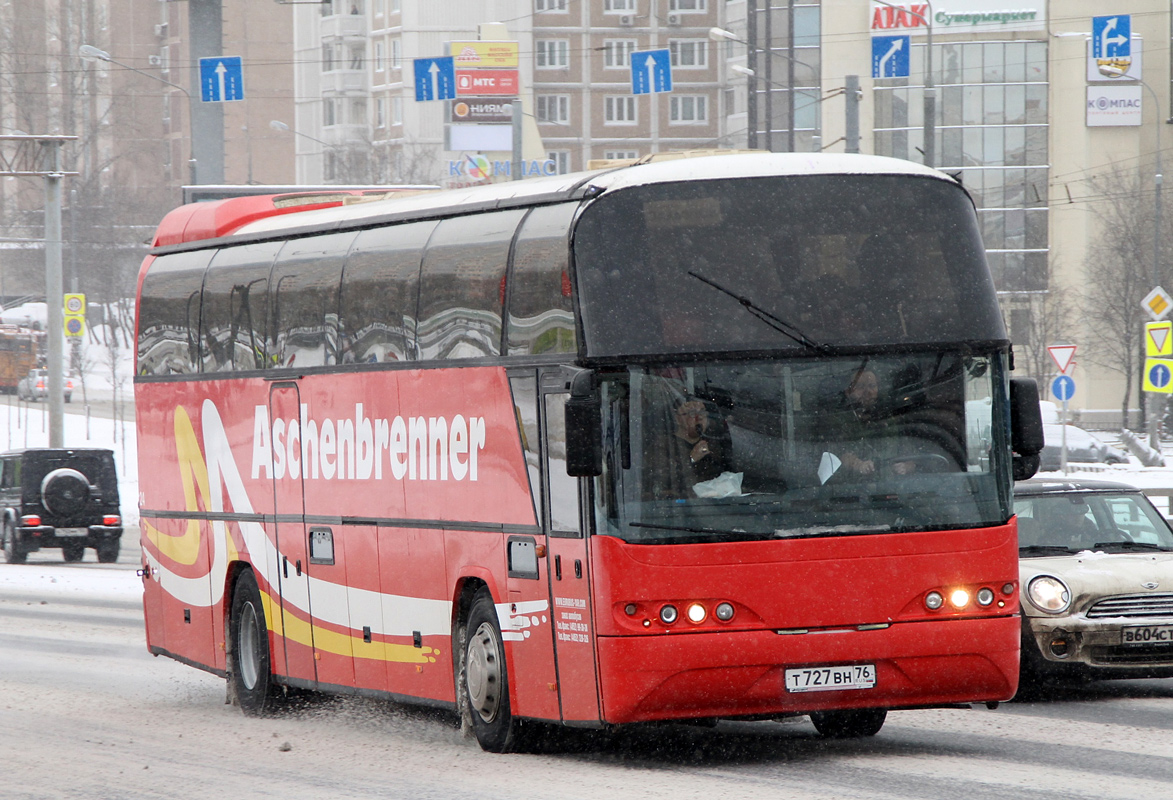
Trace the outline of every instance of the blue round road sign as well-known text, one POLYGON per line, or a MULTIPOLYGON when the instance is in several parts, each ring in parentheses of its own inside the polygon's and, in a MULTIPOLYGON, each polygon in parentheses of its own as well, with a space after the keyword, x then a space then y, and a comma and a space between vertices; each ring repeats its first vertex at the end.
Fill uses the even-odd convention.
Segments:
POLYGON ((1054 397, 1061 401, 1067 401, 1075 394, 1075 382, 1069 375, 1060 375, 1055 378, 1051 385, 1051 392, 1054 397))
POLYGON ((1152 366, 1149 371, 1149 382, 1155 387, 1159 389, 1165 388, 1173 378, 1173 374, 1168 366, 1162 363, 1157 363, 1152 366))

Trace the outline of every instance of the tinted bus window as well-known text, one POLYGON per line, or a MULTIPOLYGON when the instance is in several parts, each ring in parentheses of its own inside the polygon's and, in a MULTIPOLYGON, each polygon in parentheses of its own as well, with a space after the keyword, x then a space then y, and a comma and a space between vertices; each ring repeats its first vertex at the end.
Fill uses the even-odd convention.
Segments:
POLYGON ((205 278, 200 332, 203 372, 260 369, 266 366, 267 307, 268 302, 267 291, 271 265, 282 243, 269 242, 222 249, 214 258, 205 278))
POLYGON ((1003 341, 1005 332, 986 265, 973 204, 959 185, 926 177, 825 175, 701 181, 635 187, 605 194, 584 209, 576 226, 574 240, 577 287, 588 356, 810 349, 801 338, 825 345, 864 346, 882 341, 896 345, 1003 341))
POLYGON ((430 221, 372 229, 360 232, 351 249, 345 265, 340 296, 339 324, 343 363, 357 363, 411 360, 415 358, 415 334, 420 268, 424 248, 437 223, 430 221))
POLYGON ((282 248, 270 277, 271 325, 270 361, 273 367, 311 367, 337 363, 338 345, 337 329, 338 295, 344 258, 356 235, 352 233, 340 233, 291 240, 282 248))
POLYGON ((215 251, 205 250, 161 256, 151 265, 144 279, 139 317, 138 370, 141 375, 187 374, 197 371, 197 342, 200 311, 200 294, 205 268, 215 251))
POLYGON ((461 359, 500 355, 505 269, 513 236, 525 210, 510 210, 451 218, 442 221, 428 245, 422 270, 418 338, 420 357, 424 359, 461 359))
POLYGON ((536 355, 546 353, 571 353, 576 351, 575 329, 568 271, 569 231, 578 203, 535 208, 526 219, 515 244, 510 283, 508 342, 507 352, 511 355, 536 355))

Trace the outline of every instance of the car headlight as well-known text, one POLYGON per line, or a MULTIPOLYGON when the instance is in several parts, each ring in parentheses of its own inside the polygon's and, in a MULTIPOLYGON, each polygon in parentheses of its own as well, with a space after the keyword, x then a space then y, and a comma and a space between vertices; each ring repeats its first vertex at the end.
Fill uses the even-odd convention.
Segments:
POLYGON ((1065 583, 1056 577, 1046 575, 1042 575, 1031 580, 1027 589, 1027 595, 1032 604, 1042 611, 1053 614, 1061 613, 1067 609, 1071 600, 1071 594, 1065 583))

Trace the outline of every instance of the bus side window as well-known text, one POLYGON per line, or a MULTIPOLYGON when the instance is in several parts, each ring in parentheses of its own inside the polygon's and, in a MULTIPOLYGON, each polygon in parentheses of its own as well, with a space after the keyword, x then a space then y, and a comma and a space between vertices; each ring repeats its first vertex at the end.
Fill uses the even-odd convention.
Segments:
POLYGON ((516 242, 509 279, 507 349, 508 355, 534 355, 548 353, 574 353, 577 348, 570 282, 568 271, 569 232, 578 203, 535 208, 525 220, 516 242))
POLYGON ((526 212, 522 208, 449 218, 441 221, 426 250, 422 269, 417 337, 421 359, 465 359, 500 355, 506 266, 515 231, 526 212))
POLYGON ((578 479, 567 474, 566 449, 565 407, 569 394, 545 394, 546 442, 550 530, 576 533, 580 531, 578 479))
POLYGON ((141 307, 139 311, 138 370, 141 375, 187 374, 198 371, 197 341, 200 309, 200 291, 205 269, 214 251, 194 251, 161 256, 152 263, 144 279, 141 307))
POLYGON ((375 228, 360 232, 345 263, 339 299, 340 363, 358 363, 412 360, 416 358, 416 314, 419 291, 419 274, 424 248, 438 223, 428 221, 375 228))
POLYGON ((270 312, 272 337, 269 347, 273 367, 311 367, 338 363, 337 302, 343 259, 357 235, 347 232, 295 239, 286 242, 277 259, 270 277, 272 306, 270 312))
POLYGON ((262 369, 267 366, 266 343, 267 339, 268 287, 270 269, 281 242, 267 242, 221 249, 212 261, 204 280, 200 335, 203 372, 262 369))
POLYGON ((524 374, 511 374, 510 383, 517 423, 529 479, 531 497, 535 503, 535 519, 539 519, 538 511, 541 505, 538 499, 541 487, 540 472, 540 433, 538 417, 537 386, 536 377, 531 370, 524 374))

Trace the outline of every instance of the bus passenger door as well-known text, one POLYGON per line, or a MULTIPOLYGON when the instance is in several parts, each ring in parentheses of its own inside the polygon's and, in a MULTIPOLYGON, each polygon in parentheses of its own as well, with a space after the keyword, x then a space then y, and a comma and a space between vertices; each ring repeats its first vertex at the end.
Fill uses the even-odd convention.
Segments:
POLYGON ((284 632, 283 646, 275 648, 273 671, 303 681, 317 682, 309 591, 307 539, 305 523, 304 490, 301 472, 300 425, 300 394, 297 382, 283 381, 271 383, 269 401, 269 417, 272 428, 274 512, 276 519, 274 524, 281 621, 280 630, 284 632), (279 669, 283 660, 285 665, 284 673, 279 669))
POLYGON ((548 550, 551 615, 554 630, 556 665, 563 722, 596 723, 601 719, 596 669, 589 568, 589 544, 581 518, 579 480, 566 474, 564 407, 568 395, 565 391, 565 379, 560 372, 551 371, 542 375, 543 455, 543 520, 548 550))

